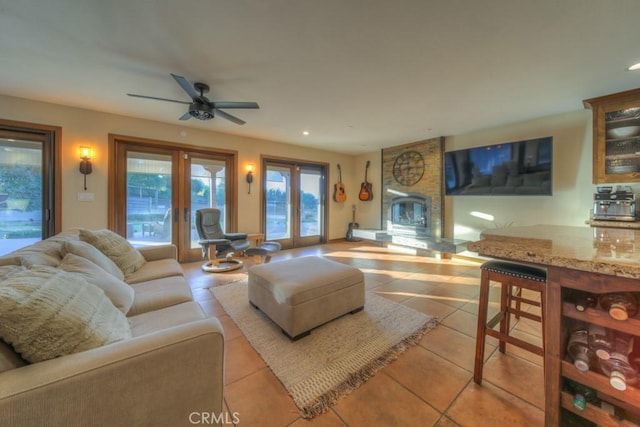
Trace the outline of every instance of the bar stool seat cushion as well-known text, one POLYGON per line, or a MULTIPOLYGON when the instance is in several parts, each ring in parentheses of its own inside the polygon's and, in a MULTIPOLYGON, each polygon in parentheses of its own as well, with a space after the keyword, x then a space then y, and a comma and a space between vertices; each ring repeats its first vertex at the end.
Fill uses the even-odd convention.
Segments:
POLYGON ((499 273, 523 279, 541 282, 546 282, 546 272, 544 269, 529 265, 520 264, 495 260, 491 260, 484 263, 480 268, 491 272, 499 273))

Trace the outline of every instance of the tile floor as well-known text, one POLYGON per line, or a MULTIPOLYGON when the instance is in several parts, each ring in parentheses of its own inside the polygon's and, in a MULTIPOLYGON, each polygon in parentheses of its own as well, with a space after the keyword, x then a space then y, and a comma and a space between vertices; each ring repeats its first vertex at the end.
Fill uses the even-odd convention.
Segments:
MULTIPOLYGON (((310 420, 303 419, 286 391, 207 289, 217 283, 238 280, 253 262, 247 259, 243 270, 220 274, 205 274, 200 269, 201 262, 183 264, 195 297, 207 314, 219 317, 224 327, 226 340, 225 401, 228 411, 238 414, 239 426, 281 427, 288 426, 474 426, 544 426, 544 399, 542 358, 508 345, 506 355, 496 351, 497 340, 488 337, 483 385, 478 387, 472 380, 473 373, 479 281, 479 263, 462 260, 441 260, 436 258, 395 253, 386 248, 363 242, 338 242, 329 244, 279 252, 271 262, 300 256, 319 255, 360 268, 364 272, 367 289, 415 309, 440 318, 442 323, 423 337, 419 345, 411 348, 379 372, 365 384, 337 402, 328 412, 310 420)), ((530 341, 540 343, 541 332, 539 324, 522 318, 514 327, 514 334, 530 341)), ((497 291, 492 298, 495 311, 497 291)))

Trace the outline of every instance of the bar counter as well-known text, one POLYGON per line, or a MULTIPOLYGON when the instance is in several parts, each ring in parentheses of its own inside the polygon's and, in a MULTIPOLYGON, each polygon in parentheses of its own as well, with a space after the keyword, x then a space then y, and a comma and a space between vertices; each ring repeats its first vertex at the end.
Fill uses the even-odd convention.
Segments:
MULTIPOLYGON (((561 406, 571 410, 571 396, 561 390, 562 376, 603 391, 623 404, 635 408, 640 407, 640 389, 631 386, 625 391, 614 390, 609 384, 609 378, 594 372, 578 373, 572 363, 564 359, 567 336, 567 322, 570 318, 607 327, 640 336, 640 317, 623 321, 614 320, 601 310, 588 313, 578 313, 572 304, 563 301, 563 290, 572 289, 584 290, 597 294, 622 291, 640 292, 640 230, 550 225, 531 226, 484 230, 481 234, 481 240, 467 244, 467 249, 487 257, 540 265, 547 268, 547 284, 544 302, 545 426, 554 427, 561 425, 561 406)), ((592 420, 602 417, 609 419, 600 409, 590 407, 588 412, 592 420)), ((628 425, 623 423, 611 425, 628 425)))
POLYGON ((543 225, 498 229, 489 229, 482 232, 480 241, 467 243, 467 249, 488 257, 552 266, 562 267, 585 271, 630 278, 640 279, 640 230, 630 229, 619 229, 603 227, 543 225))

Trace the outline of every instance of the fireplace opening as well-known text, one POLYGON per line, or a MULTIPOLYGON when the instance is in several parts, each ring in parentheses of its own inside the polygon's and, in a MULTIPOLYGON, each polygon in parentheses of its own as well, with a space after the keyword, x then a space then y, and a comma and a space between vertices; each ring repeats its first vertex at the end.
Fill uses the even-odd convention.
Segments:
POLYGON ((401 235, 419 237, 427 237, 431 235, 431 197, 422 194, 414 193, 411 193, 391 198, 388 218, 387 221, 387 233, 397 235, 401 235))

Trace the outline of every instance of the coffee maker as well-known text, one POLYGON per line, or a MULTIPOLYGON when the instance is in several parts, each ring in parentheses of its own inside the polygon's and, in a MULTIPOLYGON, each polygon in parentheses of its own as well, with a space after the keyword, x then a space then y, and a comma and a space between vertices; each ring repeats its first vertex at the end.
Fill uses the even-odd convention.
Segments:
POLYGON ((634 221, 638 220, 636 209, 636 195, 629 186, 617 186, 614 192, 612 186, 599 186, 594 196, 593 209, 593 220, 600 220, 625 221, 634 221))

